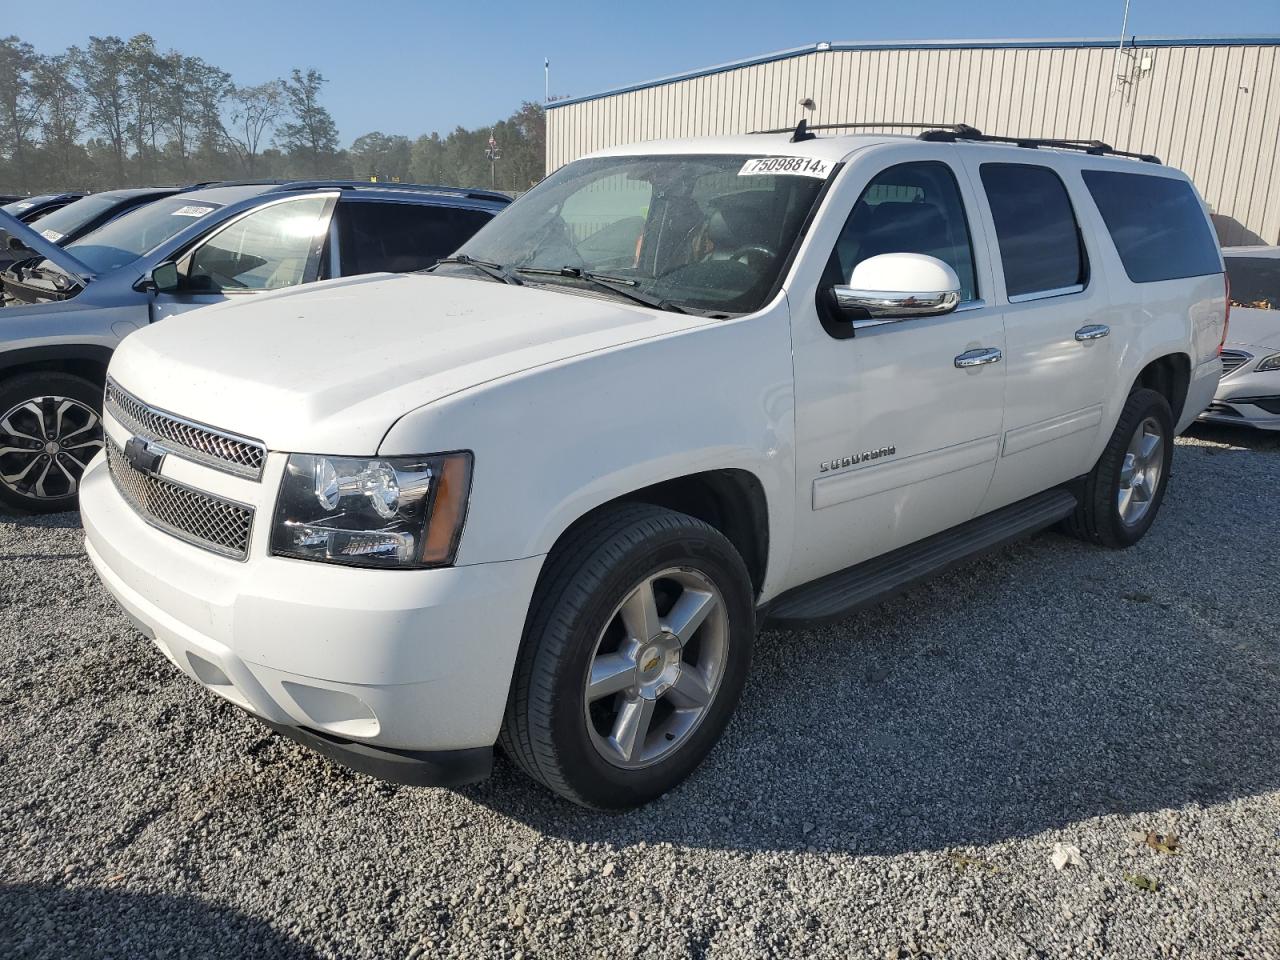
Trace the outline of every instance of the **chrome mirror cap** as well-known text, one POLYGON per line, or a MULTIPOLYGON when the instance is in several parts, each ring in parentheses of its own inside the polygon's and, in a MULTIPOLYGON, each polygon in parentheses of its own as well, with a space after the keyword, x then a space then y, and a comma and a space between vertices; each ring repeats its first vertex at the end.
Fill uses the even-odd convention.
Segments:
POLYGON ((848 285, 837 285, 833 289, 837 307, 853 320, 894 321, 915 317, 944 315, 955 310, 960 302, 960 282, 953 269, 941 260, 927 255, 910 253, 890 253, 871 257, 858 263, 853 270, 848 285))

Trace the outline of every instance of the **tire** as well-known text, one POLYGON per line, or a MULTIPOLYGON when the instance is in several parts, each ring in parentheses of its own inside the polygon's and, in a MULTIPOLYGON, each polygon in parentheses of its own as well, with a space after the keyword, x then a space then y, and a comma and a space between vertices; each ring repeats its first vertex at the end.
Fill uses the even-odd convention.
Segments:
POLYGON ((30 513, 51 513, 76 509, 80 477, 89 460, 102 448, 101 387, 83 378, 59 372, 26 373, 0 384, 0 504, 30 513))
POLYGON ((570 532, 551 552, 534 594, 511 687, 500 742, 505 752, 531 777, 574 803, 603 810, 636 807, 665 793, 690 775, 717 742, 733 713, 749 671, 755 631, 754 594, 745 564, 726 538, 709 525, 687 515, 645 504, 625 504, 605 509, 570 532), (647 736, 634 737, 643 721, 647 736), (594 670, 599 682, 587 689, 594 670), (688 616, 698 609, 703 619, 688 616))
POLYGON ((1173 452, 1174 422, 1171 409, 1164 395, 1143 387, 1132 392, 1126 402, 1112 436, 1099 460, 1085 480, 1083 495, 1076 511, 1064 524, 1066 532, 1083 540, 1112 548, 1126 548, 1140 541, 1154 522, 1167 488, 1173 452), (1158 449, 1146 454, 1141 452, 1151 445, 1152 436, 1158 436, 1158 449), (1152 466, 1159 470, 1153 483, 1150 479, 1152 466), (1142 476, 1144 483, 1134 482, 1134 476, 1142 476), (1141 429, 1144 439, 1137 439, 1141 429))

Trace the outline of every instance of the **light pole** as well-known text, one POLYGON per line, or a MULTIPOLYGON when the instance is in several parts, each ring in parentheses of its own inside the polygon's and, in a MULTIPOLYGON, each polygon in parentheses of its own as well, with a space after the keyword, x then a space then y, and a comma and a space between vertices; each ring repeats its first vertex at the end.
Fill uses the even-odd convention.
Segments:
POLYGON ((501 151, 492 133, 488 140, 488 145, 485 152, 491 166, 491 187, 496 190, 496 163, 501 157, 501 151))

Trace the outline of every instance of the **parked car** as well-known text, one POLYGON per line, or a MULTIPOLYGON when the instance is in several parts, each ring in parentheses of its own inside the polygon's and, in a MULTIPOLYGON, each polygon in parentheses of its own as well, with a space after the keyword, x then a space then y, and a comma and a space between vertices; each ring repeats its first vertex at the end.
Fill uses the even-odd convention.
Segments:
MULTIPOLYGON (((0 210, 16 218, 23 223, 32 223, 84 198, 87 194, 76 192, 42 195, 27 197, 0 197, 0 210)), ((4 269, 16 259, 13 243, 15 238, 0 223, 0 270, 4 269)))
MULTIPOLYGON (((106 191, 88 195, 41 216, 36 230, 48 240, 63 246, 72 242, 128 212, 154 200, 188 190, 193 187, 153 187, 106 191)), ((0 249, 0 272, 5 271, 15 260, 29 258, 33 253, 20 239, 9 237, 4 249, 0 249)))
POLYGON ((0 503, 40 512, 73 508, 82 467, 102 445, 99 415, 105 370, 113 349, 127 333, 175 314, 327 278, 423 269, 455 249, 510 201, 495 192, 406 185, 387 187, 339 182, 237 184, 190 191, 152 202, 61 248, 27 227, 21 239, 40 256, 15 264, 2 275, 8 305, 0 313, 0 503))
POLYGON ((1222 352, 1223 376, 1212 403, 1200 417, 1201 421, 1254 427, 1266 430, 1280 430, 1280 247, 1275 246, 1227 247, 1223 252, 1230 283, 1231 307, 1229 333, 1222 352))
POLYGON ((1156 163, 1111 156, 1102 144, 997 143, 963 127, 913 137, 766 135, 654 142, 608 150, 563 166, 426 275, 340 281, 214 309, 128 337, 110 363, 103 453, 86 470, 81 498, 88 553, 105 586, 178 668, 278 730, 356 769, 405 783, 460 783, 486 775, 496 741, 535 780, 576 803, 617 809, 655 798, 692 773, 721 735, 745 686, 757 625, 834 619, 973 554, 1058 522, 1088 543, 1127 548, 1148 532, 1166 492, 1175 435, 1207 405, 1218 382, 1226 305, 1222 260, 1203 204, 1185 175, 1156 163))

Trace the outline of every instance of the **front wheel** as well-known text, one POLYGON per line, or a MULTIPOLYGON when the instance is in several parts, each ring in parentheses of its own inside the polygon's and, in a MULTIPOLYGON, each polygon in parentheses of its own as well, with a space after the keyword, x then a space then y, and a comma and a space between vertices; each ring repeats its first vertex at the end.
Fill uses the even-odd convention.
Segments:
POLYGON ((1073 516, 1066 521, 1067 532, 1087 541, 1115 548, 1128 547, 1138 542, 1150 528, 1160 508, 1167 486, 1172 457, 1174 423, 1171 408, 1163 395, 1146 388, 1136 390, 1129 396, 1112 436, 1100 459, 1086 479, 1082 502, 1073 516))
POLYGON ((104 446, 100 411, 102 388, 78 376, 54 372, 23 374, 0 385, 0 503, 35 513, 48 513, 75 509, 81 476, 87 463, 104 446))
POLYGON ((571 801, 591 807, 618 809, 639 805, 664 793, 689 776, 715 744, 732 715, 748 673, 755 630, 753 593, 745 565, 731 544, 714 528, 689 516, 649 505, 631 504, 607 509, 575 530, 552 552, 535 595, 512 685, 502 736, 503 749, 532 777, 571 801))

